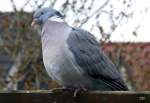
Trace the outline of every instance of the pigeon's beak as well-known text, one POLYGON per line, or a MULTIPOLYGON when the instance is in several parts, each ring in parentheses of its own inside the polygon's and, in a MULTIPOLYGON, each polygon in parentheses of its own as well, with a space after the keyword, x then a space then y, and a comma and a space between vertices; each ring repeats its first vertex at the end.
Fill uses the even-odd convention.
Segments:
POLYGON ((37 19, 34 19, 31 24, 31 27, 36 27, 34 26, 38 24, 38 23, 37 19))
POLYGON ((33 27, 37 24, 33 21, 32 20, 31 27, 33 27))

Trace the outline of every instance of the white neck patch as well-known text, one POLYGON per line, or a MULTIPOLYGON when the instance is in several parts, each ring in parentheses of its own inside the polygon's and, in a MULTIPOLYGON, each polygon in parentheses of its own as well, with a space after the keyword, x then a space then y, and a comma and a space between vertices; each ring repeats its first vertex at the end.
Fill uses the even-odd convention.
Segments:
POLYGON ((65 21, 61 18, 57 16, 53 16, 53 17, 48 18, 48 20, 53 21, 59 22, 63 22, 65 21))

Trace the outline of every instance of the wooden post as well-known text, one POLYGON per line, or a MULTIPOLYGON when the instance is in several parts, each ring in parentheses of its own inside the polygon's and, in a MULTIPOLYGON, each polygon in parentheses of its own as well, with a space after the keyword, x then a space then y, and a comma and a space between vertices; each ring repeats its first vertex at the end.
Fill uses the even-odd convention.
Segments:
POLYGON ((11 92, 1 92, 0 95, 0 103, 150 103, 150 92, 119 92, 121 91, 111 92, 107 91, 105 92, 97 91, 89 92, 79 93, 77 97, 75 98, 73 97, 73 93, 71 92, 55 92, 53 93, 49 91, 15 91, 11 92))

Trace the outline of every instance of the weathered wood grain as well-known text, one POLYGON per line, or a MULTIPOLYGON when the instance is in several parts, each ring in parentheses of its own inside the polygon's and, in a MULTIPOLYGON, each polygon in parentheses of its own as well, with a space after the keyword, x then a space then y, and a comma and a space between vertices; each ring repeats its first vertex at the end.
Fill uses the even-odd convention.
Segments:
POLYGON ((5 91, 4 93, 4 91, 0 93, 0 103, 150 103, 150 92, 146 91, 140 92, 119 92, 121 91, 111 92, 107 91, 105 92, 97 91, 91 92, 87 92, 79 93, 77 97, 78 98, 74 98, 72 92, 55 92, 53 93, 49 91, 5 91))

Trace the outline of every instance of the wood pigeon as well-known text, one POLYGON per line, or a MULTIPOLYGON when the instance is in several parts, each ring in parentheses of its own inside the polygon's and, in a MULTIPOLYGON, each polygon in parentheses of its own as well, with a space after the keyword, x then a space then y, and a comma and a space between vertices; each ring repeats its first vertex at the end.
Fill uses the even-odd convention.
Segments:
POLYGON ((42 30, 41 37, 42 45, 43 59, 46 70, 51 78, 57 82, 59 84, 64 87, 77 89, 79 88, 83 89, 84 88, 88 90, 114 91, 124 91, 128 90, 127 86, 126 86, 121 77, 116 67, 103 52, 100 47, 99 43, 93 35, 87 31, 79 28, 75 28, 70 26, 63 20, 63 15, 62 17, 61 13, 54 9, 49 7, 44 7, 46 8, 41 8, 36 11, 35 12, 33 16, 33 20, 31 25, 33 26, 36 24, 38 24, 42 26, 42 30))

